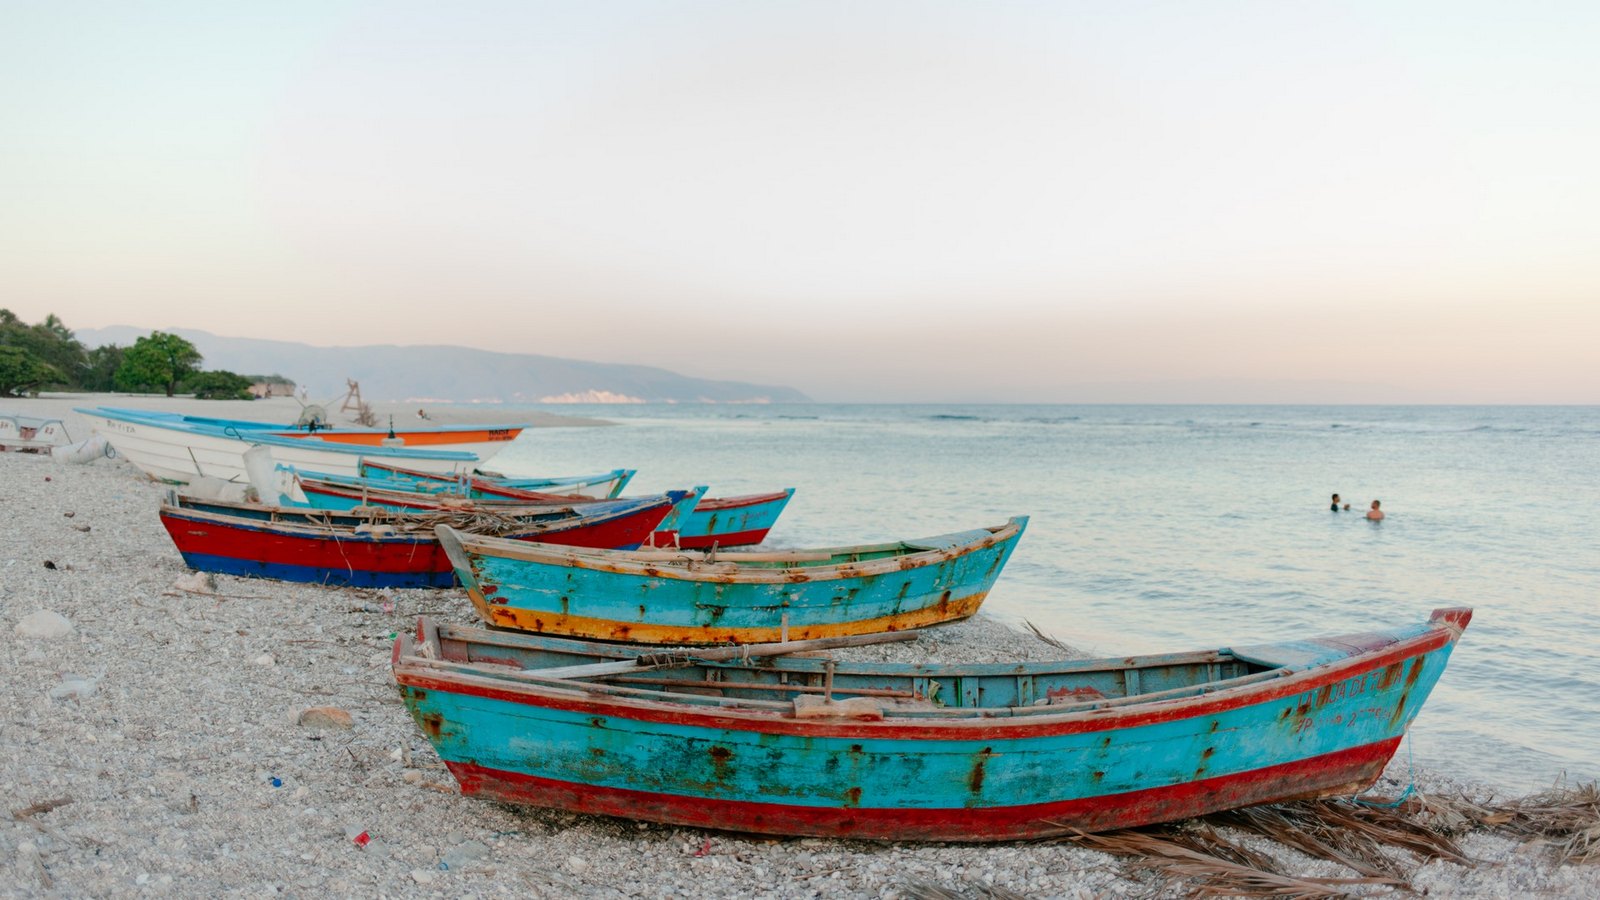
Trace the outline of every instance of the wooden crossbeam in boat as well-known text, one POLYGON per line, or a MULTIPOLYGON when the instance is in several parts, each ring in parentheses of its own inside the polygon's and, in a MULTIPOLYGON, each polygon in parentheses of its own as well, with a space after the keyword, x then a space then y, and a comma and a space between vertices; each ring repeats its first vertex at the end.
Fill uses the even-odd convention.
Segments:
POLYGON ((658 668, 694 665, 698 662, 779 656, 809 651, 914 640, 920 636, 920 631, 905 631, 759 644, 693 649, 675 649, 615 662, 585 664, 537 670, 542 678, 585 678, 658 668))

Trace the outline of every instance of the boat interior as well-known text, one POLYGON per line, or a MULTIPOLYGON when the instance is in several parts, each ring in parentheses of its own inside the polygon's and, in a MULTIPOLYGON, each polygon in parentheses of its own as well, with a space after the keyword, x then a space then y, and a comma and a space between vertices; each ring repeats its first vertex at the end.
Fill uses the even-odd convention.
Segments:
POLYGON ((848 718, 1021 716, 1093 710, 1198 695, 1272 679, 1291 673, 1287 667, 1238 657, 1226 650, 1116 658, 1025 663, 949 665, 841 662, 816 654, 760 656, 757 648, 749 656, 723 660, 697 659, 694 650, 633 647, 504 631, 437 624, 425 619, 420 626, 422 638, 402 640, 400 663, 450 670, 462 675, 630 698, 821 717, 832 707, 848 718), (596 663, 636 662, 599 675, 559 670, 607 668, 596 663))

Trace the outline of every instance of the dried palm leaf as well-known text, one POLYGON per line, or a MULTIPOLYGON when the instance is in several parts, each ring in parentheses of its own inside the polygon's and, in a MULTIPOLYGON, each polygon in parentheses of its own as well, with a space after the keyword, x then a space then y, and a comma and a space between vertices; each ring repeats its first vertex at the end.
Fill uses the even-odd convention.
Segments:
POLYGON ((1572 787, 1559 783, 1551 790, 1488 808, 1490 813, 1479 821, 1519 835, 1548 841, 1555 851, 1558 862, 1589 863, 1600 861, 1600 786, 1592 782, 1572 787))
POLYGON ((1030 630, 1042 641, 1058 649, 1071 653, 1076 652, 1073 648, 1056 638, 1044 632, 1029 620, 1025 619, 1025 623, 1030 630))
POLYGON ((1405 880, 1373 876, 1354 878, 1316 878, 1290 875, 1233 861, 1204 850, 1195 849, 1166 835, 1132 830, 1123 830, 1095 834, 1077 833, 1067 838, 1084 847, 1132 859, 1135 866, 1159 872, 1170 881, 1185 881, 1194 896, 1326 898, 1354 896, 1347 888, 1357 886, 1407 887, 1405 880))
POLYGON ((1409 874, 1387 851, 1394 849, 1404 850, 1423 859, 1443 858, 1470 866, 1471 862, 1450 839, 1431 831, 1396 810, 1363 807, 1346 801, 1306 801, 1247 808, 1209 816, 1210 820, 1254 832, 1313 857, 1334 862, 1366 876, 1405 880, 1409 874))

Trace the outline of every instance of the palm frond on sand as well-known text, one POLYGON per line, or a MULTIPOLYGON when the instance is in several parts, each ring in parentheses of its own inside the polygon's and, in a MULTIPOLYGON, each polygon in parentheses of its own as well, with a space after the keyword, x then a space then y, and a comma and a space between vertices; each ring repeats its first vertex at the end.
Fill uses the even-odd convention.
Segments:
POLYGON ((1593 783, 1571 788, 1560 785, 1548 792, 1502 803, 1474 801, 1466 797, 1413 797, 1391 807, 1376 807, 1345 800, 1302 801, 1232 810, 1180 824, 1090 834, 1078 833, 1063 840, 1131 860, 1133 867, 1158 873, 1172 888, 1196 897, 1320 898, 1364 895, 1376 890, 1408 890, 1418 864, 1439 859, 1471 868, 1477 863, 1456 844, 1454 836, 1488 829, 1551 844, 1559 864, 1600 862, 1600 787, 1593 783), (1316 859, 1333 863, 1357 873, 1354 878, 1319 878, 1292 873, 1289 863, 1224 836, 1224 831, 1258 836, 1316 859))
POLYGON ((1582 864, 1600 862, 1600 785, 1594 782, 1571 787, 1559 782, 1549 790, 1529 796, 1497 803, 1492 801, 1478 802, 1463 796, 1426 798, 1421 803, 1421 813, 1431 819, 1433 828, 1449 834, 1481 830, 1493 830, 1548 843, 1559 863, 1582 864))
POLYGON ((1353 896, 1349 888, 1357 886, 1406 887, 1404 880, 1380 877, 1320 878, 1286 874, 1272 859, 1248 850, 1207 830, 1182 833, 1171 831, 1124 830, 1094 834, 1078 834, 1068 838, 1083 847, 1131 859, 1135 867, 1156 871, 1174 887, 1181 883, 1187 895, 1199 897, 1232 896, 1238 897, 1329 898, 1353 896))

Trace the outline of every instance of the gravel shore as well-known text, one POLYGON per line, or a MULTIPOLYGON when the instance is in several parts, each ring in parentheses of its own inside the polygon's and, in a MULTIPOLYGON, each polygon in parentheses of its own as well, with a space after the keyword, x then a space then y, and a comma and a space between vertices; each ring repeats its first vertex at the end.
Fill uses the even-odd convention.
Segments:
MULTIPOLYGON (((392 635, 424 613, 463 624, 475 619, 460 591, 369 591, 218 577, 210 588, 187 569, 156 518, 159 486, 119 459, 74 467, 35 454, 0 453, 0 627, 7 640, 0 658, 0 791, 7 815, 0 826, 0 894, 11 896, 216 895, 374 896, 911 897, 931 885, 959 896, 1170 896, 1174 888, 1111 857, 1062 843, 995 846, 886 845, 820 840, 767 840, 509 807, 463 797, 400 703, 388 672, 392 635), (311 707, 337 707, 351 716, 350 727, 310 727, 296 722, 311 707), (66 618, 71 630, 53 637, 41 610, 66 618)), ((1416 886, 1442 896, 1600 895, 1598 867, 1554 867, 1542 852, 1482 834, 1464 842, 1468 853, 1493 864, 1472 869, 1435 862, 1417 872, 1416 886)), ((1062 651, 981 616, 918 643, 859 649, 860 659, 914 652, 918 658, 976 660, 1059 657, 1062 651)), ((1350 874, 1307 861, 1304 872, 1328 877, 1350 874)), ((1410 776, 1403 757, 1389 771, 1402 785, 1410 776)), ((1420 775, 1422 786, 1444 787, 1442 780, 1420 775)))

